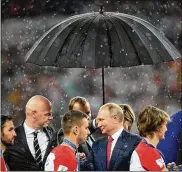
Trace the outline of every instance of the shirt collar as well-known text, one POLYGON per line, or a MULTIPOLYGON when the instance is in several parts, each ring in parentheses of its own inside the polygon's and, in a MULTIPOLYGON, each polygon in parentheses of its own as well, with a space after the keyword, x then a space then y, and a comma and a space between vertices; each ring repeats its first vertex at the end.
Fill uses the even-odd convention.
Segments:
POLYGON ((24 127, 26 135, 27 134, 31 134, 36 131, 40 132, 40 130, 36 130, 29 127, 26 123, 25 121, 24 123, 24 127))
POLYGON ((115 140, 117 140, 121 134, 123 130, 123 127, 120 129, 112 135, 112 138, 115 140))

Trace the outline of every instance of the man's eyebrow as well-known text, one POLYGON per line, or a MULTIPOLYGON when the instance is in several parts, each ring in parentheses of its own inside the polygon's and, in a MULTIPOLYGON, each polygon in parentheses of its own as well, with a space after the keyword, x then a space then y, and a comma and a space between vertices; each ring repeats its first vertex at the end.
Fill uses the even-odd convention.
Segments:
POLYGON ((15 127, 13 126, 8 129, 11 130, 15 129, 15 127))

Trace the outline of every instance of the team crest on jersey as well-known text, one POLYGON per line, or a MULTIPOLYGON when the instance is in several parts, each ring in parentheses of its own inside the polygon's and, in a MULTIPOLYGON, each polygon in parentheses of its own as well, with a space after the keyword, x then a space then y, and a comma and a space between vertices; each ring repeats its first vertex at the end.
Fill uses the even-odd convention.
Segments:
POLYGON ((163 159, 159 158, 161 159, 158 159, 156 160, 157 166, 158 164, 161 169, 164 165, 164 163, 163 159))
POLYGON ((68 167, 61 165, 60 164, 57 170, 58 171, 67 171, 68 169, 68 167))

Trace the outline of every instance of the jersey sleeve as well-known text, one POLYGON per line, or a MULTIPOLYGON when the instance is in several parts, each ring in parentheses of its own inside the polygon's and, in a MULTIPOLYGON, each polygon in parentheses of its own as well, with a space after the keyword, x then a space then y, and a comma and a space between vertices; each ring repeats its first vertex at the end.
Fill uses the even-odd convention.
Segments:
POLYGON ((162 171, 165 167, 165 163, 159 152, 155 149, 153 149, 153 150, 142 155, 138 154, 141 164, 141 165, 145 170, 150 171, 162 171))
POLYGON ((65 165, 69 164, 67 162, 67 158, 64 157, 62 160, 60 158, 56 158, 56 155, 55 154, 51 152, 48 157, 45 164, 45 171, 68 171, 68 167, 65 165))
POLYGON ((130 171, 146 171, 142 166, 138 155, 136 151, 133 151, 130 162, 130 171))
POLYGON ((73 158, 72 157, 67 155, 66 153, 62 154, 62 156, 59 156, 57 151, 57 153, 55 153, 51 152, 48 157, 45 164, 45 171, 75 171, 77 166, 76 165, 73 158))
POLYGON ((1 166, 0 171, 7 171, 6 167, 5 162, 2 156, 1 157, 1 166))
POLYGON ((55 171, 54 165, 55 155, 54 153, 50 153, 47 158, 45 165, 45 171, 55 171))

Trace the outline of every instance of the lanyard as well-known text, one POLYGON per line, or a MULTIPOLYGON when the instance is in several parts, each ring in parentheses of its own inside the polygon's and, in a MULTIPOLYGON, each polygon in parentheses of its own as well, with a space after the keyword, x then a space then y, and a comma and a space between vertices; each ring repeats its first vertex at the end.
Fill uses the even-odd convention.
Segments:
POLYGON ((72 147, 74 150, 75 148, 76 153, 78 150, 75 144, 74 144, 70 141, 69 140, 64 138, 63 141, 65 143, 72 147))
POLYGON ((78 149, 75 144, 74 144, 70 141, 69 140, 64 138, 63 141, 65 143, 72 147, 72 148, 76 150, 76 156, 78 167, 78 171, 80 171, 80 156, 78 152, 78 149))

